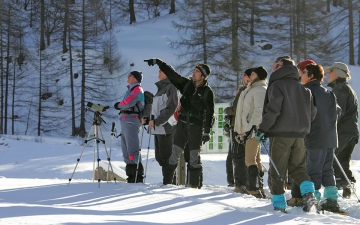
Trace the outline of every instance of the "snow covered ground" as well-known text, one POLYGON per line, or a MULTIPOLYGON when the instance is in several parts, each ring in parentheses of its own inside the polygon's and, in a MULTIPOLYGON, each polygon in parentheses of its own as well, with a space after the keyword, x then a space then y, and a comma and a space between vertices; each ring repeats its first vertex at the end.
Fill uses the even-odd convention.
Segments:
MULTIPOLYGON (((264 199, 257 199, 251 196, 234 193, 232 188, 226 186, 225 164, 226 154, 202 154, 202 159, 204 167, 204 186, 201 190, 169 185, 161 187, 161 169, 154 158, 154 150, 150 148, 148 162, 146 183, 130 184, 119 182, 93 181, 93 162, 95 150, 90 141, 84 149, 82 139, 18 136, 2 136, 0 142, 0 224, 119 224, 123 223, 140 224, 312 224, 360 224, 360 204, 354 195, 349 199, 339 198, 340 206, 348 211, 349 216, 343 216, 329 213, 325 215, 310 213, 305 213, 299 208, 289 208, 289 214, 274 211, 270 200, 264 199), (72 176, 78 157, 80 160, 70 183, 68 179, 72 176)), ((107 141, 107 152, 112 155, 111 161, 114 171, 122 171, 125 165, 122 161, 120 149, 115 140, 112 145, 107 141)), ((355 177, 360 181, 360 159, 352 160, 352 167, 355 172, 355 177)), ((102 163, 106 163, 106 152, 103 144, 99 144, 99 156, 102 163)), ((268 167, 268 155, 262 155, 264 165, 268 167)), ((148 148, 142 148, 142 154, 146 158, 148 148)), ((266 193, 270 193, 266 181, 266 193)), ((356 187, 360 191, 360 182, 356 187)), ((290 199, 290 192, 285 193, 290 199)))

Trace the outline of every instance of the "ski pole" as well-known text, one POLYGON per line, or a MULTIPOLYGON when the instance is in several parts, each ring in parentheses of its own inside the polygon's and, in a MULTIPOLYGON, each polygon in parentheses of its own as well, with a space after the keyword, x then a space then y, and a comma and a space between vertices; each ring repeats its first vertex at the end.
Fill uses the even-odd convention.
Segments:
POLYGON ((262 143, 268 155, 269 159, 273 166, 280 180, 283 181, 283 179, 280 174, 274 162, 271 157, 269 152, 264 143, 262 143))
POLYGON ((360 202, 360 200, 356 193, 356 192, 353 186, 347 176, 340 163, 338 160, 338 159, 335 153, 334 154, 334 158, 342 172, 348 183, 357 199, 358 199, 358 202, 360 202))
POLYGON ((136 170, 135 183, 137 182, 137 178, 139 166, 141 158, 141 152, 142 144, 144 129, 144 125, 142 125, 142 131, 141 138, 139 146, 139 152, 137 165, 136 170))
MULTIPOLYGON (((146 164, 145 168, 144 175, 143 183, 145 183, 147 168, 148 162, 149 152, 151 137, 151 128, 147 128, 149 129, 149 135, 148 146, 147 151, 146 164)), ((154 120, 154 115, 151 115, 151 119, 149 120, 154 120)), ((155 130, 155 127, 154 128, 155 130)))
MULTIPOLYGON (((280 180, 280 181, 284 181, 279 172, 277 167, 272 158, 270 155, 270 154, 263 141, 262 143, 268 155, 269 159, 273 166, 280 180)), ((258 131, 256 126, 254 124, 252 127, 252 131, 253 130, 255 131, 255 135, 257 132, 258 131)))

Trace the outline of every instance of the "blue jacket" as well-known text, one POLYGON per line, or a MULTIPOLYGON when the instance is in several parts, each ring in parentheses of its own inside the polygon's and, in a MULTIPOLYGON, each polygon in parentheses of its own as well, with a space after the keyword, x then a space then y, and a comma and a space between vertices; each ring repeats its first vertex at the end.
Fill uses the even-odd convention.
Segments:
POLYGON ((313 102, 317 109, 317 113, 314 120, 312 121, 311 126, 310 133, 306 135, 305 140, 305 145, 307 149, 318 149, 337 148, 338 143, 337 132, 337 115, 341 112, 340 108, 337 104, 335 95, 330 91, 321 85, 319 80, 315 80, 303 85, 307 88, 311 90, 313 97, 313 102))

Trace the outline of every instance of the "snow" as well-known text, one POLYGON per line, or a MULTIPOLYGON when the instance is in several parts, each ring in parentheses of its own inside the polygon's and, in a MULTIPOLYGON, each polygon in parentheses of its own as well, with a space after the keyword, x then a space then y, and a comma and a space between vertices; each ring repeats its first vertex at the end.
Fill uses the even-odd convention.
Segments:
MULTIPOLYGON (((349 217, 328 213, 324 215, 303 212, 301 208, 289 208, 289 214, 274 211, 270 199, 257 199, 248 195, 234 193, 232 188, 227 186, 225 168, 226 154, 201 154, 204 170, 204 186, 200 189, 193 189, 182 186, 161 186, 162 176, 160 167, 154 157, 153 140, 148 144, 148 136, 144 135, 142 154, 144 167, 148 156, 146 183, 128 184, 123 182, 105 181, 98 182, 93 180, 93 171, 97 166, 97 153, 101 160, 99 164, 106 169, 108 165, 106 158, 110 155, 113 171, 121 176, 125 176, 119 139, 111 139, 109 124, 101 124, 106 128, 104 134, 106 146, 101 143, 97 146, 91 140, 84 147, 84 139, 79 138, 11 135, 0 136, 0 224, 151 224, 296 224, 360 224, 360 205, 355 195, 348 199, 339 198, 339 203, 342 208, 348 211, 349 217)), ((130 62, 135 63, 134 69, 143 71, 145 75, 143 86, 148 90, 155 92, 156 88, 154 84, 157 80, 157 67, 148 67, 144 59, 157 57, 175 65, 176 59, 168 46, 169 39, 176 37, 176 31, 171 28, 171 20, 176 19, 176 15, 169 15, 131 25, 123 25, 117 28, 116 33, 121 50, 130 62)), ((360 155, 359 146, 356 146, 351 163, 355 178, 360 181, 360 155)), ((360 93, 359 67, 351 66, 352 79, 350 83, 357 93, 360 93)), ((268 155, 262 155, 262 163, 268 168, 268 155)), ((265 193, 270 195, 268 187, 266 172, 265 177, 265 193)), ((358 182, 355 189, 360 190, 360 182, 358 182)), ((288 190, 285 197, 291 198, 288 190)))

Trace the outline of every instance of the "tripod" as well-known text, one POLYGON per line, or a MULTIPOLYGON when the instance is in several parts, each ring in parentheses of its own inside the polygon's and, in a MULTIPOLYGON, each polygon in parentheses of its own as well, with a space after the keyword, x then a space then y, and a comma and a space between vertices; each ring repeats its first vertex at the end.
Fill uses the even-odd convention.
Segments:
POLYGON ((69 181, 68 185, 69 185, 74 175, 76 169, 80 161, 80 159, 83 153, 88 142, 88 141, 93 140, 95 141, 94 152, 94 156, 93 171, 95 171, 95 150, 96 148, 97 157, 97 161, 98 171, 97 169, 98 177, 98 183, 100 189, 100 161, 101 161, 99 157, 99 143, 101 140, 104 145, 106 154, 107 155, 108 165, 111 165, 110 166, 114 179, 116 185, 116 178, 114 174, 112 166, 110 162, 110 158, 106 147, 104 137, 100 126, 102 122, 106 123, 106 121, 101 118, 101 114, 99 111, 95 111, 94 114, 93 124, 84 143, 84 145, 80 155, 78 159, 71 177, 70 176, 69 181), (93 130, 94 132, 93 138, 89 139, 89 138, 92 133, 93 130), (102 139, 98 138, 98 133, 100 133, 102 139))

